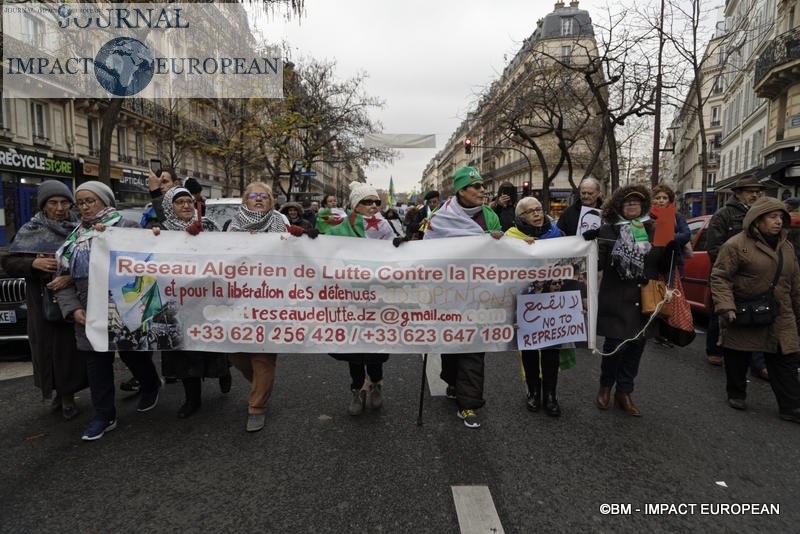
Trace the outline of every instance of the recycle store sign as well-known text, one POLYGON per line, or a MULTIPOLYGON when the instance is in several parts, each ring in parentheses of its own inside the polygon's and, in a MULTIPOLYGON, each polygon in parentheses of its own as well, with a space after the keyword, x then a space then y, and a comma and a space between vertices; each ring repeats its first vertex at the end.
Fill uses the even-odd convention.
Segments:
POLYGON ((0 170, 9 171, 42 176, 61 178, 70 178, 74 176, 73 167, 73 162, 71 159, 54 156, 46 156, 38 153, 15 149, 14 151, 4 147, 0 149, 0 170))
POLYGON ((278 47, 268 47, 256 41, 249 27, 246 7, 241 4, 193 3, 138 4, 50 3, 30 2, 17 4, 3 3, 3 66, 4 96, 22 96, 38 98, 122 98, 127 97, 250 98, 283 98, 283 60, 278 47))

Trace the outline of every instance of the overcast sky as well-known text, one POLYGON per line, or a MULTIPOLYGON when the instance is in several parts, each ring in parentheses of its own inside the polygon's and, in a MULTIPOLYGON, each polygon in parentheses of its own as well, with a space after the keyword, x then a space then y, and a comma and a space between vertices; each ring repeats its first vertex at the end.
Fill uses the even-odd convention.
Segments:
MULTIPOLYGON (((372 0, 305 0, 306 14, 301 20, 283 24, 272 20, 263 30, 269 42, 288 41, 295 57, 311 56, 320 59, 336 59, 338 78, 347 79, 362 71, 367 72, 366 92, 385 101, 384 109, 375 111, 373 116, 384 124, 384 133, 436 134, 437 149, 401 149, 399 158, 391 165, 367 167, 367 181, 377 187, 386 189, 392 175, 397 192, 406 192, 419 183, 424 168, 474 107, 478 94, 496 79, 521 46, 522 41, 534 32, 537 20, 552 12, 555 2, 542 0, 408 0, 402 1, 372 0)), ((579 8, 588 10, 594 21, 603 19, 604 0, 580 0, 579 8)))

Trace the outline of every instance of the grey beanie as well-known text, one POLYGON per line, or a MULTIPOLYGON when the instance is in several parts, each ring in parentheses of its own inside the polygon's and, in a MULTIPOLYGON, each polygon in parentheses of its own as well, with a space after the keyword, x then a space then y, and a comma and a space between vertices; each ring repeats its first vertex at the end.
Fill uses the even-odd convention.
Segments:
POLYGON ((87 190, 97 195, 106 206, 115 207, 115 201, 114 194, 110 187, 96 180, 92 180, 84 183, 77 187, 75 191, 76 192, 83 190, 87 190))
POLYGON ((37 201, 39 209, 42 210, 46 202, 50 198, 56 196, 62 196, 74 203, 74 198, 71 191, 69 189, 63 182, 56 180, 46 180, 39 185, 37 193, 37 201))

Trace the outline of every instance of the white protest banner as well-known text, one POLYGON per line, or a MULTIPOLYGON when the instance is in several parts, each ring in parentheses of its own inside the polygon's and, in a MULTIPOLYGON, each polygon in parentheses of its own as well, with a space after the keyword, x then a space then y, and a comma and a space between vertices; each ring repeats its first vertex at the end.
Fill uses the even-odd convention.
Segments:
MULTIPOLYGON (((547 239, 528 245, 522 240, 503 238, 495 241, 489 235, 407 242, 396 248, 388 241, 322 235, 316 239, 273 233, 207 232, 194 237, 184 232, 163 232, 158 236, 140 229, 110 228, 92 240, 87 334, 95 350, 191 350, 233 352, 321 353, 464 352, 514 350, 515 298, 534 282, 583 276, 590 282, 596 280, 597 246, 578 237, 547 239)), ((589 340, 593 340, 596 286, 589 283, 589 340)))
POLYGON ((518 296, 517 305, 517 342, 519 350, 533 350, 569 342, 587 341, 587 329, 584 314, 583 300, 580 291, 562 291, 560 284, 555 292, 524 294, 518 296))

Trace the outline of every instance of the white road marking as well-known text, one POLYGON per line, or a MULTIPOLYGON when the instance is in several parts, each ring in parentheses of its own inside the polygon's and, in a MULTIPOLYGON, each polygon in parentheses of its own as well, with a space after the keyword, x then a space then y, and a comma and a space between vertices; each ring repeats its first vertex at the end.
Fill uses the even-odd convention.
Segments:
POLYGON ((12 379, 27 376, 31 376, 33 373, 32 364, 29 360, 28 362, 0 362, 0 381, 12 379))
POLYGON ((491 494, 487 486, 451 486, 461 534, 503 534, 504 531, 492 499, 491 494))
POLYGON ((428 353, 428 356, 426 370, 426 376, 431 397, 432 396, 445 396, 447 384, 440 378, 441 366, 441 355, 438 353, 428 353))

